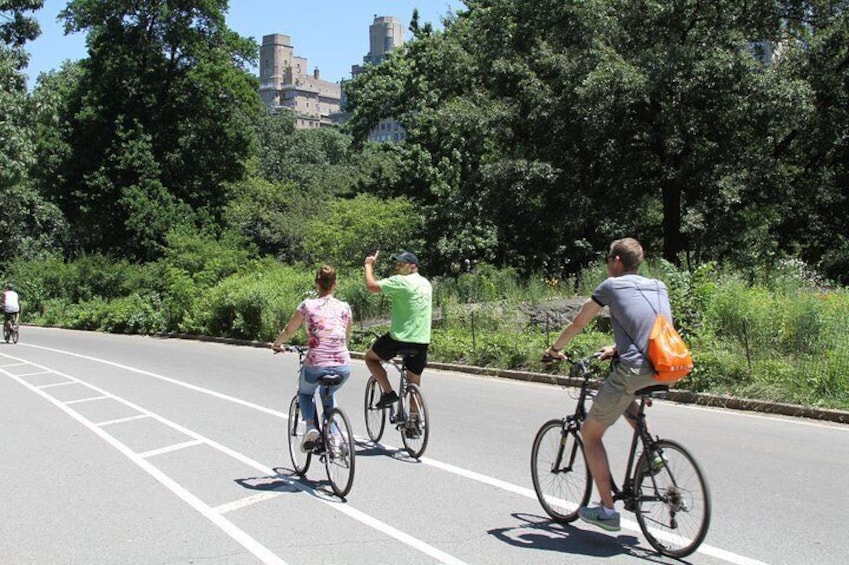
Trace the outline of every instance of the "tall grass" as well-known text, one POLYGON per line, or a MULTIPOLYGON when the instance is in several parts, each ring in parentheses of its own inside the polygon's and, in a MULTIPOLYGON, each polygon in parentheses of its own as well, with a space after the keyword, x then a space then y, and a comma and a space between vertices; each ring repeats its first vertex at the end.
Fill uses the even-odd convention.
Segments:
MULTIPOLYGON (((642 273, 662 279, 669 287, 676 323, 693 349, 697 369, 677 386, 697 391, 849 409, 849 291, 841 288, 829 289, 798 262, 778 263, 772 272, 754 276, 706 264, 692 271, 680 270, 663 261, 647 262, 642 273)), ((213 242, 180 240, 181 250, 154 264, 136 265, 103 257, 86 257, 69 264, 58 259, 12 263, 3 275, 16 282, 22 296, 25 322, 100 331, 132 333, 180 332, 272 341, 300 302, 313 292, 313 274, 318 265, 287 265, 242 254, 222 253, 213 242)), ((473 271, 434 278, 434 326, 431 353, 432 360, 514 369, 545 370, 538 362, 540 352, 555 338, 562 325, 531 323, 530 313, 551 304, 551 300, 588 296, 607 274, 601 262, 568 282, 537 277, 523 280, 513 271, 479 264, 473 271)), ((338 297, 351 303, 356 324, 384 330, 391 306, 388 297, 366 291, 360 270, 339 273, 338 297)), ((569 345, 571 354, 584 355, 611 341, 608 324, 598 318, 569 345)), ((367 341, 355 341, 353 347, 365 348, 367 341)))

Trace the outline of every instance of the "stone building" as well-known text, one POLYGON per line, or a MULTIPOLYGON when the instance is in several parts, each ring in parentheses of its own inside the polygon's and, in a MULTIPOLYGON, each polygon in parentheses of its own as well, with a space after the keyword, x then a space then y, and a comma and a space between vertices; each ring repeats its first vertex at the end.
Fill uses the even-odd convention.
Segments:
MULTIPOLYGON (((395 49, 402 47, 405 41, 403 25, 398 18, 390 16, 383 16, 379 17, 375 15, 373 23, 369 28, 369 44, 370 48, 368 54, 364 56, 362 65, 353 65, 351 72, 352 78, 355 78, 364 71, 367 65, 376 65, 381 63, 388 53, 395 49)), ((369 134, 368 141, 386 142, 384 141, 399 142, 405 138, 406 134, 402 127, 395 119, 390 117, 381 120, 369 134)))
POLYGON ((317 67, 311 74, 308 70, 308 60, 303 57, 295 56, 290 36, 279 34, 264 35, 260 49, 259 94, 262 102, 273 109, 288 108, 293 111, 296 121, 296 127, 300 129, 316 128, 334 125, 331 116, 339 113, 341 108, 341 84, 322 80, 317 67))

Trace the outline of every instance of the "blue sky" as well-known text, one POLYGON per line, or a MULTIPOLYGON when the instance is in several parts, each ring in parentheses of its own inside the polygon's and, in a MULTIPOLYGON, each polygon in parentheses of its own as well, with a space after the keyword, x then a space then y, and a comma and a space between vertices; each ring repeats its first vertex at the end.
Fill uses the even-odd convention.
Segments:
MULTIPOLYGON (((375 16, 394 16, 400 19, 406 31, 414 9, 419 9, 420 23, 431 22, 437 29, 441 29, 441 20, 444 15, 466 7, 461 0, 342 0, 308 1, 231 0, 226 18, 229 27, 243 36, 253 37, 259 44, 263 35, 282 33, 291 37, 296 55, 308 58, 310 70, 318 66, 323 79, 335 82, 350 77, 351 66, 361 63, 369 48, 368 28, 375 16)), ((30 54, 30 62, 27 72, 31 89, 40 73, 59 68, 65 59, 77 60, 87 56, 84 34, 64 35, 62 25, 57 22, 57 15, 68 4, 68 0, 45 0, 43 8, 35 14, 42 28, 42 35, 26 47, 30 54)))

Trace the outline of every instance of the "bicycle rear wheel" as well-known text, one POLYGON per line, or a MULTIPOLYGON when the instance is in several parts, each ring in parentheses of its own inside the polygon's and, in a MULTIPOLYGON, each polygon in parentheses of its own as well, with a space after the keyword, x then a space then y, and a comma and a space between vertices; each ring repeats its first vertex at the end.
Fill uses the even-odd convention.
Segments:
POLYGON ((374 377, 370 377, 367 383, 365 391, 365 412, 364 410, 367 433, 372 442, 379 442, 382 437, 384 431, 386 419, 386 409, 382 408, 377 408, 377 404, 381 396, 381 390, 379 385, 374 377))
POLYGON ((678 558, 684 557, 694 552, 704 540, 709 527, 711 515, 711 501, 709 489, 702 470, 696 461, 684 447, 670 440, 660 440, 655 443, 656 450, 662 455, 663 465, 652 472, 648 458, 655 455, 644 452, 638 460, 634 486, 636 516, 640 527, 651 546, 663 555, 678 558))
POLYGON ((302 418, 299 402, 299 398, 296 393, 291 402, 288 414, 287 433, 289 452, 294 471, 300 476, 304 476, 308 470, 311 460, 311 452, 305 453, 301 451, 301 443, 306 431, 306 424, 302 418))
POLYGON ((592 483, 581 440, 576 433, 567 430, 563 420, 550 420, 542 425, 535 437, 532 449, 531 462, 532 480, 537 497, 544 510, 553 520, 564 523, 572 522, 577 518, 579 507, 587 505, 591 495, 592 483))
POLYGON ((19 328, 18 324, 15 323, 12 328, 12 339, 13 343, 17 344, 18 343, 19 335, 19 328))
POLYGON ((353 484, 355 469, 355 446, 353 434, 348 420, 345 414, 337 408, 333 408, 329 412, 325 428, 325 466, 332 489, 337 496, 344 498, 349 492, 353 484))
POLYGON ((10 339, 10 334, 9 327, 8 323, 4 323, 3 330, 3 337, 6 343, 9 343, 10 339))
POLYGON ((412 383, 407 385, 406 393, 402 399, 402 410, 406 416, 406 420, 401 430, 403 444, 406 450, 411 457, 418 459, 422 456, 427 446, 429 437, 429 417, 424 398, 419 387, 412 383))

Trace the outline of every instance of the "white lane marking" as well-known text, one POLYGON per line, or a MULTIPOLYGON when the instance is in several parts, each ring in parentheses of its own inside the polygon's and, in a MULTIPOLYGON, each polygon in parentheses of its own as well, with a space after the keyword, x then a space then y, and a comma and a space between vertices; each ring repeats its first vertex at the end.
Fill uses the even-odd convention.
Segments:
POLYGON ((114 398, 108 394, 101 395, 62 402, 66 405, 70 405, 89 402, 94 401, 114 398))
MULTIPOLYGON (((0 365, 0 369, 4 369, 10 367, 22 366, 28 364, 28 362, 24 361, 22 362, 0 365)), ((6 357, 12 359, 14 359, 11 357, 6 357)))
POLYGON ((291 489, 286 489, 282 492, 272 491, 258 494, 220 505, 213 509, 220 514, 224 514, 250 506, 254 504, 261 503, 281 495, 284 492, 290 492, 291 489))
POLYGON ((149 418, 149 416, 145 414, 138 415, 127 417, 115 419, 94 423, 95 426, 103 427, 116 424, 123 423, 136 420, 149 418))
POLYGON ((260 405, 208 389, 194 385, 147 371, 117 363, 103 359, 67 351, 41 346, 30 344, 25 345, 30 348, 39 349, 92 361, 150 377, 224 400, 250 408, 255 410, 286 419, 288 419, 288 414, 276 410, 270 409, 260 405))
MULTIPOLYGON (((105 364, 152 377, 242 405, 254 408, 269 414, 288 419, 288 415, 281 412, 263 407, 223 394, 142 370, 98 358, 46 347, 26 344, 26 346, 81 358, 105 364)), ((428 458, 421 458, 423 463, 466 478, 475 481, 492 486, 535 500, 536 496, 533 490, 503 481, 478 473, 428 458)), ((759 561, 703 543, 696 552, 712 556, 737 565, 765 565, 759 561)), ((626 527, 635 532, 640 532, 638 524, 632 521, 624 520, 626 527)), ((387 448, 398 449, 391 446, 380 444, 387 448)), ((776 417, 775 420, 782 421, 776 417)))
MULTIPOLYGON (((79 384, 73 381, 64 381, 62 382, 54 383, 43 385, 36 386, 35 388, 40 389, 46 389, 56 387, 72 385, 79 384)), ((48 371, 49 374, 53 371, 48 371)))
POLYGON ((76 411, 44 392, 30 385, 24 381, 4 371, 6 375, 17 381, 59 408, 75 420, 98 436, 159 482, 174 494, 198 512, 263 562, 272 565, 287 565, 284 561, 237 526, 216 512, 208 505, 157 468, 142 458, 128 447, 102 429, 93 424, 76 411))
POLYGON ((181 450, 186 448, 204 444, 205 443, 201 438, 188 441, 160 448, 150 450, 145 452, 139 453, 139 456, 146 459, 152 457, 181 450))
POLYGON ((18 374, 17 376, 24 378, 24 377, 35 376, 45 374, 49 374, 52 372, 50 371, 37 371, 37 372, 18 374))
MULTIPOLYGON (((341 504, 337 499, 324 496, 312 487, 278 474, 275 470, 252 459, 247 456, 152 412, 126 399, 111 395, 110 397, 172 428, 198 440, 215 449, 245 464, 266 474, 286 481, 299 490, 310 494, 318 501, 398 541, 447 565, 466 565, 465 562, 402 531, 346 504, 341 504)), ((143 468, 148 473, 150 468, 156 471, 155 478, 167 486, 182 498, 184 494, 189 499, 184 499, 205 516, 213 514, 244 537, 239 538, 214 521, 221 528, 249 550, 266 552, 278 560, 265 563, 283 563, 279 558, 244 532, 218 514, 210 507, 119 441, 100 428, 95 427, 72 409, 62 406, 63 410, 82 422, 114 446, 120 446, 120 450, 143 468), (168 483, 163 482, 158 475, 168 479, 168 483), (251 547, 243 543, 251 542, 251 547), (175 490, 171 485, 180 490, 175 490)), ((10 377, 57 405, 62 405, 58 401, 13 375, 5 373, 10 377)), ((107 391, 58 371, 51 371, 58 375, 72 379, 98 392, 108 395, 107 391)), ((131 367, 119 366, 129 371, 157 376, 131 367)), ((215 392, 212 396, 220 398, 231 398, 215 392)), ((29 364, 44 369, 48 368, 34 363, 29 364)), ((283 418, 288 418, 286 414, 279 413, 283 418)), ((104 360, 107 365, 117 365, 104 360)), ((99 359, 87 357, 94 362, 99 359)), ((264 408, 264 412, 275 412, 264 408)), ((44 349, 49 349, 38 346, 29 346, 44 349)))

